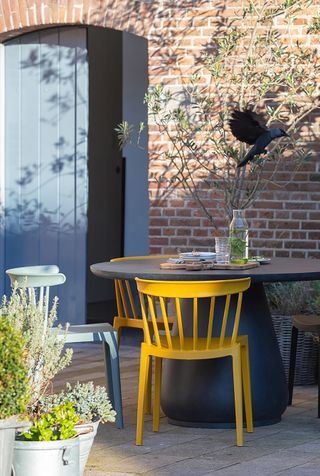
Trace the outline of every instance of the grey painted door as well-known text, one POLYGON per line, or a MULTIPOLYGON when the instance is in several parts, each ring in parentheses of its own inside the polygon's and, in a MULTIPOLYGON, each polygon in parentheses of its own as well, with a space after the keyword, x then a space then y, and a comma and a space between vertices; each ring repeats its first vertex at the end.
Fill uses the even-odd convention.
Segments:
MULTIPOLYGON (((80 323, 85 321, 86 277, 87 188, 88 85, 86 28, 54 28, 24 35, 5 44, 5 224, 4 247, 4 270, 11 267, 42 264, 59 264, 60 270, 68 276, 66 283, 53 291, 60 297, 59 320, 80 323)), ((7 280, 5 292, 9 292, 9 285, 7 280)))

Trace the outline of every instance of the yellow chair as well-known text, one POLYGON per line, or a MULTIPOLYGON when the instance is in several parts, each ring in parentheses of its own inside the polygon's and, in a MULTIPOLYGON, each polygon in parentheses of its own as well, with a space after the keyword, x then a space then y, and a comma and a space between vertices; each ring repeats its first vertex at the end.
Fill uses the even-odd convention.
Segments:
MULTIPOLYGON (((122 328, 126 327, 131 328, 137 328, 143 331, 144 329, 140 306, 137 307, 134 297, 135 293, 130 280, 118 278, 114 280, 117 310, 117 314, 114 318, 113 323, 113 328, 117 331, 118 337, 118 346, 119 348, 122 332, 122 328)), ((173 255, 150 255, 146 256, 136 256, 115 258, 109 261, 114 262, 118 262, 132 260, 148 260, 156 258, 160 258, 164 261, 172 257, 178 257, 173 255)), ((152 361, 150 361, 150 366, 147 398, 145 403, 146 407, 146 413, 151 413, 151 397, 152 375, 152 361)), ((172 326, 173 318, 169 318, 169 326, 172 326)), ((163 323, 159 322, 159 328, 164 329, 163 323)), ((152 327, 150 327, 150 332, 152 332, 152 327)), ((148 324, 151 325, 151 320, 148 324)))
POLYGON ((153 416, 153 431, 159 431, 160 415, 160 398, 162 367, 162 358, 188 360, 224 358, 229 355, 232 359, 236 428, 236 441, 238 446, 243 446, 243 409, 242 382, 243 386, 247 432, 253 432, 251 392, 248 344, 248 339, 246 335, 238 336, 238 331, 243 293, 250 285, 250 278, 216 281, 155 281, 136 278, 137 286, 139 293, 143 319, 145 340, 141 346, 141 351, 137 418, 136 445, 142 445, 144 423, 145 401, 147 397, 148 377, 151 357, 155 357, 155 374, 153 416), (207 337, 198 337, 199 301, 202 299, 210 300, 210 307, 208 315, 207 337), (185 337, 184 333, 183 312, 183 307, 190 300, 192 300, 193 320, 193 337, 185 337), (220 330, 218 337, 212 337, 213 327, 217 297, 224 297, 224 310, 220 330), (167 317, 166 299, 174 299, 176 310, 177 328, 174 336, 167 317), (235 311, 230 305, 232 294, 236 302, 235 311), (164 332, 159 325, 160 308, 164 332), (232 327, 232 332, 227 336, 227 324, 232 327), (151 315, 152 333, 150 328, 148 315, 151 315))
MULTIPOLYGON (((126 327, 144 330, 143 319, 142 321, 141 311, 137 306, 134 299, 134 292, 130 280, 116 278, 118 279, 114 279, 117 310, 117 314, 114 318, 113 323, 113 327, 118 331, 118 344, 120 345, 121 334, 122 328, 126 327)), ((109 261, 114 262, 118 262, 132 260, 147 260, 157 258, 162 258, 164 262, 167 258, 175 257, 172 255, 151 255, 147 256, 138 256, 115 258, 109 261)), ((172 325, 173 320, 169 318, 170 325, 172 325)), ((160 327, 164 325, 160 323, 160 327)))

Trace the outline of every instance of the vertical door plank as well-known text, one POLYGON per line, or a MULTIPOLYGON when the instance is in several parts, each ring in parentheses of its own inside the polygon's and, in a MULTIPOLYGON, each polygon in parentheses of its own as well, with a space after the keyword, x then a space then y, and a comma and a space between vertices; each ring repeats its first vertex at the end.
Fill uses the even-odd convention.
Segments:
POLYGON ((5 121, 6 151, 6 232, 5 243, 6 267, 55 263, 67 277, 67 283, 53 291, 60 296, 59 315, 62 321, 80 323, 85 321, 86 258, 87 163, 87 106, 88 98, 87 83, 86 28, 57 28, 25 35, 6 44, 6 117, 5 121))
POLYGON ((39 262, 44 263, 58 263, 58 254, 59 244, 58 239, 59 217, 59 172, 60 162, 58 146, 60 137, 59 129, 59 36, 57 29, 45 30, 40 33, 40 80, 39 84, 40 92, 40 118, 39 122, 40 138, 40 168, 39 172, 40 206, 39 224, 40 238, 39 262))

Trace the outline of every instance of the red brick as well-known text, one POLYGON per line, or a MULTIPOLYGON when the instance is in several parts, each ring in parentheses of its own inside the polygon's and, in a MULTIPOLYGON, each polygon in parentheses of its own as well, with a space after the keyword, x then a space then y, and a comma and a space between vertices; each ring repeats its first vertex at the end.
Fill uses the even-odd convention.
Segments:
POLYGON ((152 242, 153 245, 165 245, 169 244, 169 239, 166 237, 153 237, 152 242))
POLYGON ((320 240, 320 230, 317 232, 308 232, 308 238, 311 240, 320 240))
MULTIPOLYGON (((161 236, 162 232, 162 228, 158 228, 150 227, 149 232, 150 236, 161 236)), ((167 230, 165 227, 164 230, 167 230)))
POLYGON ((191 236, 193 229, 190 227, 186 228, 177 228, 176 231, 177 236, 191 236))
POLYGON ((283 205, 285 205, 285 208, 293 210, 302 210, 300 209, 308 210, 312 210, 317 208, 317 204, 314 202, 287 202, 283 205))
POLYGON ((316 244, 315 242, 307 241, 300 241, 294 240, 296 241, 286 241, 285 246, 287 247, 285 248, 300 249, 314 249, 316 248, 316 244))
POLYGON ((302 220, 306 218, 306 213, 304 212, 298 212, 294 211, 292 212, 291 213, 291 218, 295 220, 302 220))
POLYGON ((284 240, 285 239, 289 238, 290 237, 290 233, 289 231, 281 230, 282 231, 276 230, 275 233, 275 238, 284 240))
MULTIPOLYGON (((208 229, 202 228, 194 228, 192 231, 193 236, 196 236, 201 237, 199 236, 207 237, 209 233, 208 229)), ((214 239, 213 236, 210 238, 214 239)))
MULTIPOLYGON (((268 240, 268 247, 273 248, 282 248, 283 246, 283 242, 279 240, 280 241, 274 240, 268 240)), ((252 246, 258 248, 260 248, 265 247, 266 243, 266 241, 264 240, 252 240, 252 246)))
MULTIPOLYGON (((273 238, 273 233, 274 235, 273 231, 265 230, 264 231, 260 231, 259 234, 259 238, 273 238)), ((250 236, 252 236, 252 233, 250 229, 250 236)))
POLYGON ((171 208, 165 208, 161 211, 163 212, 163 216, 175 216, 176 214, 176 210, 171 208))
POLYGON ((173 218, 169 218, 169 224, 170 226, 185 227, 189 227, 200 226, 200 219, 196 218, 180 218, 177 217, 173 218))
POLYGON ((320 230, 320 222, 316 221, 304 221, 302 222, 301 223, 301 228, 305 230, 320 230))
POLYGON ((293 258, 305 258, 306 256, 306 252, 298 251, 292 251, 291 256, 293 258))
POLYGON ((176 230, 172 228, 163 228, 163 235, 168 236, 175 236, 176 234, 176 230))
POLYGON ((310 212, 309 215, 309 219, 312 220, 316 220, 320 221, 320 212, 310 212))
MULTIPOLYGON (((158 208, 151 208, 149 212, 149 215, 152 216, 161 216, 162 214, 162 209, 158 208)), ((166 211, 166 210, 167 209, 163 210, 166 211)))
POLYGON ((300 223, 296 221, 280 221, 270 220, 268 223, 268 227, 272 229, 285 229, 283 230, 290 229, 299 229, 300 225, 300 223))
POLYGON ((311 258, 315 258, 320 259, 320 251, 308 251, 307 253, 307 257, 311 258))
POLYGON ((304 231, 292 231, 291 233, 291 237, 292 239, 303 240, 307 239, 307 233, 304 231))
POLYGON ((150 226, 157 226, 155 227, 163 226, 167 226, 168 224, 168 219, 161 217, 154 217, 150 219, 150 226))
POLYGON ((170 240, 170 245, 175 246, 181 246, 186 245, 187 240, 183 237, 175 238, 177 237, 171 237, 170 240))
POLYGON ((289 251, 285 250, 276 250, 275 255, 277 257, 289 257, 289 251))

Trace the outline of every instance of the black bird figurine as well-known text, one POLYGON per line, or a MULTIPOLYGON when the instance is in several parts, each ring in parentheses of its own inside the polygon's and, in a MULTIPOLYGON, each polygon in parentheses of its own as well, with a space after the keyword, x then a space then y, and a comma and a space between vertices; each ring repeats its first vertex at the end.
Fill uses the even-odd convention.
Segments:
POLYGON ((269 128, 266 126, 262 115, 254 112, 249 109, 243 111, 233 110, 229 124, 232 134, 240 141, 253 146, 248 152, 242 161, 236 167, 242 167, 254 158, 254 156, 267 153, 266 148, 274 139, 289 135, 282 129, 278 128, 269 128))

